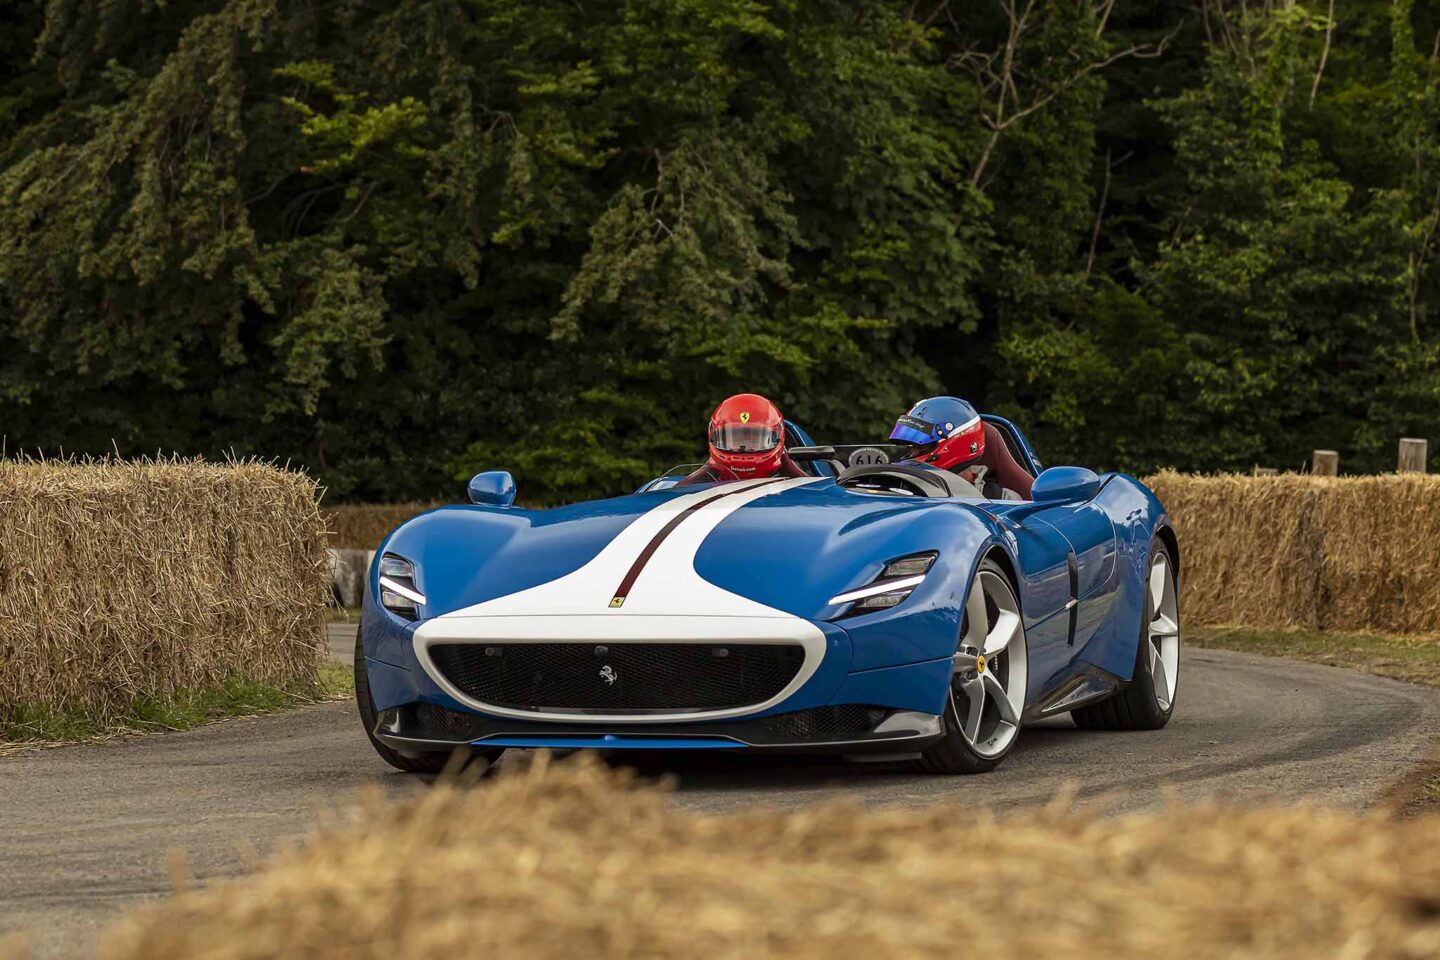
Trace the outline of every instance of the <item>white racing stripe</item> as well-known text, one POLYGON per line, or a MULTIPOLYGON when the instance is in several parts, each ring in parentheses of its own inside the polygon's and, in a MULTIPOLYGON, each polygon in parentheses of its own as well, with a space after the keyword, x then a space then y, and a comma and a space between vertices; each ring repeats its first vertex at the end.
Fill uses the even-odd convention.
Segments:
POLYGON ((709 534, 732 513, 761 498, 816 482, 819 477, 744 481, 676 498, 636 518, 586 565, 556 580, 423 621, 414 632, 414 651, 425 673, 456 700, 486 713, 530 719, 604 723, 683 722, 739 716, 759 712, 784 701, 808 681, 825 657, 827 644, 824 633, 809 621, 723 589, 701 578, 694 568, 695 557, 709 534), (793 643, 805 649, 805 662, 789 684, 766 702, 741 707, 686 713, 654 713, 587 715, 583 712, 518 710, 484 703, 471 698, 448 681, 429 656, 432 645, 488 640, 507 643, 596 642, 611 644, 662 642, 743 644, 750 643, 793 643), (652 551, 619 607, 612 606, 618 586, 649 546, 652 551), (689 511, 654 547, 650 546, 674 519, 689 511))
POLYGON ((442 615, 419 628, 444 620, 495 616, 648 615, 785 617, 790 615, 715 586, 697 575, 693 561, 705 540, 717 526, 736 511, 764 497, 816 482, 819 478, 793 478, 776 482, 764 480, 746 481, 711 488, 674 499, 636 518, 590 561, 573 572, 547 583, 442 615), (676 516, 721 493, 728 494, 698 508, 680 522, 655 550, 626 597, 623 607, 611 607, 618 586, 645 549, 676 516))

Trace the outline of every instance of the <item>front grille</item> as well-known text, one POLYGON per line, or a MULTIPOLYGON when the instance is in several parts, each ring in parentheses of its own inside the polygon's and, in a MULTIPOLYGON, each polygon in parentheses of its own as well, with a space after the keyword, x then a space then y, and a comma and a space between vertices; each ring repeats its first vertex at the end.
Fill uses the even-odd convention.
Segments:
POLYGON ((635 712, 691 712, 744 707, 772 699, 796 677, 804 661, 803 648, 790 644, 730 644, 656 643, 609 644, 581 643, 499 643, 439 644, 430 648, 431 659, 447 681, 471 698, 495 706, 538 711, 635 712))
POLYGON ((778 736, 799 740, 863 734, 869 732, 883 719, 887 712, 884 708, 854 704, 821 707, 767 717, 762 722, 766 730, 778 736))

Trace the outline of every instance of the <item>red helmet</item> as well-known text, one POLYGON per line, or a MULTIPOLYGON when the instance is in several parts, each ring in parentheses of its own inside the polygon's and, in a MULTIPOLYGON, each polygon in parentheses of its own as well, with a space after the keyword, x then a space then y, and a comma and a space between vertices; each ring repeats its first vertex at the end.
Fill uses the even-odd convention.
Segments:
POLYGON ((943 396, 922 400, 898 420, 889 437, 913 445, 905 458, 958 472, 980 461, 985 455, 984 424, 975 408, 967 401, 955 397, 943 396))
POLYGON ((709 425, 709 441, 710 461, 714 467, 730 472, 737 479, 770 477, 780 469, 784 453, 784 419, 778 408, 766 398, 753 394, 740 394, 723 401, 712 414, 709 425))

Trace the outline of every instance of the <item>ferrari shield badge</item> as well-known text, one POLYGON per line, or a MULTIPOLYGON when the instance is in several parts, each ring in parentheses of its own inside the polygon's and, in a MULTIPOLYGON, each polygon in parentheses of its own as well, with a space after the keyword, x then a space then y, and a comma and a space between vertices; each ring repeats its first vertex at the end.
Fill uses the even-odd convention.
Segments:
POLYGON ((741 423, 748 423, 750 419, 750 412, 740 412, 739 417, 741 423))

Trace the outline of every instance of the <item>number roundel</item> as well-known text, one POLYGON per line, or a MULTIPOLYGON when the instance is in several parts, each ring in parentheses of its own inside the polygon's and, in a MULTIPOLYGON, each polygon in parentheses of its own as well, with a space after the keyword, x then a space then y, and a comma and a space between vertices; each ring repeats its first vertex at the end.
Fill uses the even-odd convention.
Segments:
POLYGON ((851 467, 868 465, 885 464, 890 462, 888 455, 882 450, 872 447, 864 447, 859 449, 852 451, 848 458, 848 463, 851 467))

